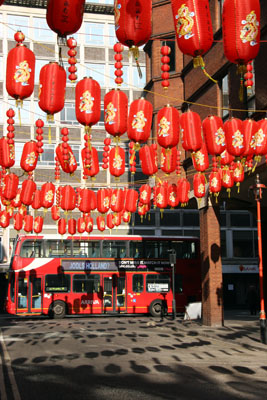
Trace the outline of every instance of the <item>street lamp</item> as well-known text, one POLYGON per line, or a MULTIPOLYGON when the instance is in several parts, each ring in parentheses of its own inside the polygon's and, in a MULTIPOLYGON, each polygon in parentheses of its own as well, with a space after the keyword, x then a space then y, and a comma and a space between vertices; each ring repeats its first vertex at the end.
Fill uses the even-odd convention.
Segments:
POLYGON ((175 290, 175 276, 176 258, 176 253, 174 249, 170 249, 169 251, 168 249, 169 255, 169 259, 172 270, 172 289, 173 297, 172 302, 173 320, 175 320, 176 316, 176 309, 175 290))
POLYGON ((261 209, 260 202, 262 198, 262 191, 267 188, 265 185, 261 184, 259 178, 259 174, 256 174, 256 180, 255 185, 250 187, 251 190, 253 190, 255 198, 257 205, 257 219, 258 241, 258 247, 259 269, 259 275, 260 297, 260 325, 261 343, 267 344, 266 320, 265 308, 264 301, 263 275, 262 249, 262 244, 261 221, 261 209))

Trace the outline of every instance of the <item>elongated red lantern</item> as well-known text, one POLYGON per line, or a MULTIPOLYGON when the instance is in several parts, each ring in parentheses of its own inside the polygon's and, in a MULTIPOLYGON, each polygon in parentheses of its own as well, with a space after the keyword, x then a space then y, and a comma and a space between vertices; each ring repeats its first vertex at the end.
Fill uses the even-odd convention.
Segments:
POLYGON ((51 215, 53 220, 55 221, 59 220, 60 216, 60 210, 58 206, 57 205, 53 205, 51 208, 51 215))
POLYGON ((91 190, 87 188, 83 188, 85 189, 81 189, 80 194, 80 199, 79 210, 84 213, 88 213, 94 209, 96 208, 96 198, 95 193, 91 190))
POLYGON ((179 131, 180 127, 179 122, 179 113, 177 109, 173 107, 167 106, 161 109, 160 109, 157 115, 157 127, 158 125, 157 134, 157 140, 159 145, 167 149, 174 147, 178 144, 179 138, 179 131))
POLYGON ((33 209, 37 209, 41 208, 41 190, 35 190, 32 203, 31 206, 33 209))
POLYGON ((124 209, 125 197, 126 193, 124 190, 120 189, 115 189, 112 191, 110 203, 110 207, 112 211, 117 213, 122 211, 124 209))
POLYGON ((267 120, 265 117, 265 119, 258 121, 258 131, 252 136, 250 145, 254 150, 255 157, 256 161, 260 161, 261 156, 267 154, 267 120))
POLYGON ((149 176, 153 175, 158 171, 157 160, 157 156, 156 151, 154 145, 146 145, 141 148, 139 152, 139 156, 141 164, 142 171, 145 175, 149 175, 149 176))
POLYGON ((81 234, 85 232, 86 228, 86 223, 84 218, 83 217, 79 217, 77 221, 77 231, 81 234))
POLYGON ((14 214, 13 218, 14 222, 14 229, 18 231, 20 231, 22 229, 23 223, 23 215, 19 213, 15 213, 17 214, 14 214))
POLYGON ((23 44, 25 37, 22 32, 18 31, 14 36, 14 38, 17 42, 16 47, 10 50, 7 57, 6 76, 6 89, 9 95, 14 98, 17 102, 21 106, 23 99, 30 97, 33 92, 34 88, 35 59, 34 53, 23 44))
POLYGON ((230 154, 227 150, 225 150, 221 153, 221 157, 220 162, 222 166, 229 165, 230 165, 233 160, 234 162, 235 157, 230 154))
POLYGON ((229 154, 233 156, 237 157, 241 156, 244 152, 245 144, 245 140, 243 132, 243 125, 241 120, 236 118, 230 118, 224 123, 224 127, 226 139, 226 148, 229 154))
POLYGON ((13 173, 9 173, 11 174, 8 174, 4 177, 2 191, 2 196, 7 200, 11 200, 15 198, 17 193, 19 183, 19 179, 17 175, 13 173))
POLYGON ((21 205, 18 209, 18 213, 24 217, 27 213, 27 206, 23 204, 21 204, 21 205))
POLYGON ((202 126, 200 116, 195 112, 189 110, 180 116, 180 124, 182 136, 182 144, 183 148, 187 151, 197 151, 201 148, 202 144, 202 126))
POLYGON ((95 147, 91 146, 90 157, 90 161, 89 165, 87 165, 86 156, 86 148, 83 148, 81 152, 82 159, 83 165, 83 171, 86 176, 91 176, 89 177, 94 178, 99 172, 99 162, 97 149, 95 147))
POLYGON ((179 198, 177 185, 175 184, 169 184, 167 190, 167 201, 169 206, 173 208, 173 207, 177 207, 179 203, 179 198))
POLYGON ((85 77, 77 83, 75 93, 75 105, 76 117, 79 123, 80 123, 86 127, 88 132, 88 127, 90 127, 98 122, 100 118, 101 109, 100 105, 101 93, 101 89, 99 84, 95 79, 85 77))
POLYGON ((193 62, 194 67, 200 66, 206 75, 210 78, 204 68, 205 66, 202 56, 204 54, 210 49, 213 43, 213 37, 212 24, 209 5, 209 0, 188 0, 184 1, 176 0, 171 0, 175 29, 178 46, 182 53, 194 57, 193 62))
POLYGON ((240 183, 244 181, 244 168, 241 162, 242 161, 237 161, 239 162, 234 163, 233 168, 233 179, 236 184, 236 185, 238 189, 238 194, 240 190, 240 183))
POLYGON ((64 38, 68 35, 73 34, 78 31, 82 23, 83 19, 84 8, 85 0, 49 0, 47 6, 46 18, 48 26, 56 33, 57 33, 60 38, 64 38))
POLYGON ((199 173, 195 174, 194 173, 193 184, 194 194, 196 198, 201 198, 205 196, 205 177, 203 174, 199 173))
POLYGON ((213 171, 210 173, 209 180, 209 192, 214 194, 217 198, 221 190, 221 179, 220 172, 218 171, 213 171))
POLYGON ((168 186, 164 184, 160 185, 158 185, 156 186, 155 195, 156 196, 155 201, 157 207, 161 209, 166 208, 168 204, 168 186))
POLYGON ((136 211, 137 207, 138 197, 138 193, 136 190, 132 189, 128 189, 126 192, 125 203, 125 210, 132 213, 136 211))
POLYGON ((75 208, 76 204, 76 194, 75 190, 72 186, 68 185, 67 185, 63 187, 62 186, 61 197, 60 206, 63 210, 68 211, 72 210, 75 208))
POLYGON ((230 62, 238 64, 246 64, 257 56, 260 45, 260 4, 259 0, 224 0, 223 7, 223 12, 222 14, 223 20, 222 24, 223 28, 223 37, 224 53, 226 57, 230 62))
POLYGON ((0 212, 0 226, 3 228, 7 228, 9 226, 10 220, 9 213, 5 210, 4 210, 0 212))
POLYGON ((103 232, 105 229, 105 218, 102 216, 98 216, 96 220, 97 224, 97 227, 99 231, 103 232))
POLYGON ((147 184, 145 184, 140 187, 139 192, 140 202, 142 202, 144 204, 149 204, 151 199, 151 187, 147 184))
POLYGON ((125 171, 125 150, 122 148, 118 146, 112 148, 109 154, 109 170, 111 175, 116 177, 117 178, 121 176, 125 171))
POLYGON ((54 114, 60 111, 64 108, 65 95, 66 85, 66 73, 64 68, 56 62, 51 62, 43 66, 40 71, 39 82, 39 106, 47 115, 47 121, 54 121, 54 114))
POLYGON ((107 226, 109 229, 113 229, 115 225, 114 222, 114 218, 113 214, 108 214, 106 219, 107 221, 107 226))
POLYGON ((55 186, 52 182, 48 182, 44 184, 43 184, 41 188, 41 206, 46 209, 51 208, 54 202, 55 190, 55 186))
POLYGON ((21 188, 19 188, 18 190, 17 188, 16 196, 12 199, 11 204, 14 208, 20 207, 21 203, 20 198, 21 188))
POLYGON ((38 147, 36 142, 35 141, 31 141, 24 144, 20 163, 21 168, 26 172, 30 172, 34 170, 36 167, 39 153, 38 152, 38 147))
POLYGON ((31 232, 32 232, 33 228, 33 216, 31 215, 25 215, 23 219, 23 225, 24 223, 23 227, 24 231, 28 233, 31 232))
POLYGON ((28 206, 32 204, 34 193, 36 190, 36 183, 30 179, 28 179, 23 181, 21 189, 20 199, 23 205, 28 206))
POLYGON ((102 188, 104 189, 99 189, 97 193, 97 209, 100 213, 104 214, 105 213, 109 210, 110 206, 110 190, 108 189, 102 188))
POLYGON ((196 151, 198 152, 193 152, 192 155, 193 165, 196 170, 200 172, 204 172, 209 166, 209 161, 208 154, 205 142, 203 142, 200 150, 196 151))
POLYGON ((8 205, 7 207, 6 205, 6 210, 8 214, 10 219, 13 218, 14 212, 14 207, 12 205, 8 205))
POLYGON ((60 218, 58 221, 58 232, 60 235, 64 235, 66 232, 67 223, 65 219, 66 218, 60 218))
POLYGON ((129 223, 131 218, 131 213, 125 210, 122 212, 122 217, 124 222, 127 223, 129 223))
POLYGON ((169 174, 175 171, 177 162, 177 148, 175 147, 173 147, 170 149, 161 148, 161 169, 164 173, 169 174))
POLYGON ((222 186, 226 188, 228 193, 228 195, 230 195, 230 191, 232 187, 234 184, 233 171, 227 166, 225 166, 221 171, 222 173, 221 178, 222 186))
POLYGON ((190 185, 189 181, 185 178, 180 178, 177 183, 177 189, 180 202, 182 207, 186 206, 189 200, 190 189, 190 185))
POLYGON ((75 235, 76 233, 76 220, 73 218, 72 218, 68 220, 68 231, 70 235, 75 235))
POLYGON ((206 145, 208 153, 211 155, 219 156, 226 148, 225 134, 223 124, 223 122, 221 118, 217 116, 212 115, 205 118, 202 122, 202 126, 206 145))
POLYGON ((36 234, 38 234, 42 232, 43 225, 43 221, 44 221, 42 216, 38 216, 36 217, 35 217, 33 225, 33 229, 36 234))
POLYGON ((77 162, 72 150, 72 149, 69 144, 65 143, 61 143, 56 147, 56 153, 58 160, 59 163, 62 169, 65 173, 73 174, 77 168, 77 162), (64 149, 63 145, 65 144, 66 145, 65 150, 66 148, 67 159, 64 159, 64 149))
POLYGON ((128 103, 128 99, 125 93, 118 89, 114 89, 104 95, 104 118, 105 130, 111 135, 118 138, 126 132, 127 128, 128 103))
POLYGON ((254 156, 255 152, 252 139, 257 133, 259 129, 258 122, 255 121, 251 119, 247 119, 247 120, 242 121, 242 130, 244 137, 244 150, 242 154, 242 156, 254 156))
POLYGON ((147 141, 150 135, 152 121, 153 111, 153 107, 151 103, 143 98, 135 100, 131 103, 129 112, 127 133, 130 140, 132 140, 139 145, 139 144, 147 141))
POLYGON ((11 167, 15 164, 15 149, 14 144, 12 145, 9 144, 9 139, 5 137, 2 137, 0 140, 0 164, 2 167, 7 169, 11 167))
POLYGON ((89 216, 86 216, 85 218, 86 228, 85 228, 87 233, 91 233, 93 231, 93 227, 94 223, 93 218, 89 216))

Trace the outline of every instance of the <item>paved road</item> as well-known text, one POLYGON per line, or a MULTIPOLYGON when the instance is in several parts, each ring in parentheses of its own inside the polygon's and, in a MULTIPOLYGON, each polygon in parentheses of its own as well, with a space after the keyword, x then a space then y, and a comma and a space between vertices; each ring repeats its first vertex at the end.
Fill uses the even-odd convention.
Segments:
POLYGON ((216 328, 206 327, 197 322, 166 319, 162 321, 145 316, 133 317, 109 317, 67 318, 57 321, 43 318, 29 319, 0 317, 0 343, 2 364, 0 370, 0 386, 1 400, 42 400, 51 399, 77 400, 164 399, 217 400, 234 399, 265 399, 267 391, 267 346, 260 343, 258 320, 241 312, 227 317, 224 327, 216 328))

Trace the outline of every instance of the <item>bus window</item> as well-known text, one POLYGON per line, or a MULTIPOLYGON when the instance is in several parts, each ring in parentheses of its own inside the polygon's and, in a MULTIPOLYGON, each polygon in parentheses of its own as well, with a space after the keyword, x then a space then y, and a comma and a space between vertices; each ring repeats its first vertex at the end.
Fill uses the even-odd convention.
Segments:
POLYGON ((133 292, 138 293, 139 293, 143 292, 144 286, 144 282, 143 275, 138 274, 134 274, 132 278, 132 288, 133 292))
POLYGON ((69 292, 70 290, 70 277, 69 275, 59 274, 53 274, 49 275, 46 275, 45 280, 45 291, 48 292, 69 292))
POLYGON ((25 240, 22 244, 20 255, 22 257, 27 257, 25 258, 33 257, 37 258, 42 257, 42 241, 38 240, 25 240))
POLYGON ((76 240, 78 241, 73 241, 73 257, 88 257, 88 241, 80 241, 76 240))
POLYGON ((182 275, 178 274, 175 274, 175 293, 183 293, 183 286, 182 279, 182 275))
POLYGON ((168 259, 169 257, 169 251, 171 248, 170 242, 166 241, 161 241, 163 242, 159 242, 159 258, 164 258, 168 259))
POLYGON ((174 241, 171 243, 171 247, 175 249, 176 253, 176 258, 179 259, 188 259, 195 258, 197 257, 196 250, 196 244, 195 242, 187 241, 174 241))
POLYGON ((103 257, 106 258, 121 258, 126 257, 126 242, 124 241, 109 241, 107 240, 103 242, 103 257))
POLYGON ((71 241, 69 240, 50 240, 46 241, 46 257, 71 257, 71 241))
POLYGON ((89 275, 74 275, 73 278, 73 292, 78 293, 99 293, 100 289, 100 275, 96 274, 91 274, 89 275))
POLYGON ((99 258, 100 256, 100 241, 89 241, 88 244, 88 257, 91 258, 99 258))
POLYGON ((158 246, 158 242, 152 241, 146 241, 144 242, 145 246, 145 258, 149 258, 147 259, 154 258, 158 258, 159 256, 158 246))
POLYGON ((10 282, 10 298, 12 302, 14 302, 15 288, 15 277, 13 273, 12 274, 10 282))
POLYGON ((170 288, 170 279, 168 275, 160 274, 148 274, 146 278, 146 291, 149 292, 169 292, 170 288))
POLYGON ((132 258, 143 258, 143 243, 140 241, 130 241, 129 245, 130 255, 128 255, 132 258))

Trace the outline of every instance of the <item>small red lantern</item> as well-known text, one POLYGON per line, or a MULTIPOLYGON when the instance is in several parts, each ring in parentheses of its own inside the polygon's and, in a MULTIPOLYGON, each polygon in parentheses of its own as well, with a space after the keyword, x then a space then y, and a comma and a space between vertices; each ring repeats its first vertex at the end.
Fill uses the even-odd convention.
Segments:
POLYGON ((103 232, 105 229, 105 218, 102 216, 98 216, 96 220, 97 224, 97 227, 99 231, 103 232))
POLYGON ((242 130, 244 137, 244 150, 242 154, 244 156, 252 156, 255 154, 255 150, 253 144, 254 143, 252 139, 253 138, 258 134, 259 128, 258 122, 255 121, 251 119, 247 119, 247 120, 242 121, 242 130))
POLYGON ((55 221, 59 220, 60 216, 60 210, 58 206, 57 205, 53 205, 51 208, 51 215, 53 220, 55 221))
POLYGON ((179 203, 179 198, 177 185, 175 184, 170 184, 169 186, 168 184, 167 193, 168 199, 167 199, 169 207, 177 207, 179 203))
POLYGON ((32 204, 34 193, 36 190, 36 183, 30 179, 26 179, 28 180, 24 180, 22 184, 20 197, 21 203, 25 205, 26 206, 28 206, 32 204))
POLYGON ((41 188, 41 206, 46 209, 51 208, 54 202, 55 190, 55 186, 52 182, 48 182, 44 184, 43 184, 41 188))
POLYGON ((41 216, 36 216, 34 220, 33 229, 36 234, 38 234, 42 232, 43 224, 43 217, 41 216))
POLYGON ((32 205, 31 203, 31 207, 34 209, 38 209, 41 208, 41 190, 35 190, 32 205))
POLYGON ((93 178, 99 173, 99 164, 98 153, 95 147, 91 146, 90 155, 90 160, 89 164, 87 164, 86 160, 86 148, 83 148, 81 153, 83 165, 83 170, 85 175, 90 177, 93 178))
POLYGON ((21 188, 19 188, 18 190, 17 188, 16 196, 12 199, 11 204, 14 208, 20 207, 21 203, 20 198, 21 188))
POLYGON ((182 207, 186 206, 189 200, 190 189, 190 185, 189 181, 185 178, 180 178, 177 183, 177 189, 180 202, 182 207))
POLYGON ((23 219, 23 223, 24 223, 23 227, 24 231, 28 233, 31 232, 32 232, 33 228, 33 216, 31 215, 25 215, 23 219))
POLYGON ((69 219, 68 224, 68 231, 70 235, 75 235, 76 233, 76 220, 74 218, 70 218, 72 219, 69 219))
POLYGON ((86 131, 88 131, 88 127, 90 127, 98 122, 100 118, 101 107, 100 105, 101 93, 101 89, 99 84, 95 79, 85 77, 77 83, 75 93, 75 103, 76 117, 79 123, 80 123, 86 127, 86 131))
POLYGON ((23 223, 23 215, 19 213, 15 213, 13 217, 14 221, 14 229, 18 231, 20 231, 22 229, 23 223))
POLYGON ((118 42, 114 44, 113 49, 116 54, 114 56, 115 61, 116 61, 114 66, 115 68, 114 74, 116 78, 115 77, 115 82, 119 87, 123 82, 123 77, 122 79, 123 71, 122 72, 123 65, 121 61, 123 60, 123 55, 122 55, 124 48, 124 47, 120 42, 119 44, 118 42))
POLYGON ((201 198, 205 196, 205 177, 203 174, 199 173, 195 174, 194 173, 193 184, 194 194, 196 198, 201 198))
POLYGON ((145 184, 140 187, 139 192, 140 202, 142 202, 144 204, 149 204, 151 199, 151 187, 147 184, 145 184))
POLYGON ((19 183, 19 179, 17 175, 13 173, 11 173, 4 176, 2 191, 2 196, 7 200, 11 200, 15 198, 16 197, 19 183))
POLYGON ((112 191, 110 203, 110 207, 112 211, 117 213, 122 211, 124 209, 125 197, 126 192, 124 190, 120 189, 115 189, 112 191))
POLYGON ((136 211, 137 207, 138 197, 138 193, 136 190, 132 189, 128 189, 126 190, 125 205, 125 210, 132 213, 136 211))
POLYGON ((129 223, 131 218, 131 213, 127 211, 123 211, 122 214, 123 221, 126 223, 129 223))
POLYGON ((68 54, 69 55, 68 62, 70 65, 68 69, 68 70, 70 73, 69 77, 68 77, 71 82, 75 82, 77 80, 77 76, 76 74, 77 70, 76 66, 77 60, 75 57, 77 54, 77 50, 74 49, 77 47, 77 41, 72 37, 70 37, 67 41, 67 46, 69 47, 68 54))
POLYGON ((86 228, 86 223, 84 218, 83 217, 79 217, 81 218, 78 218, 77 223, 77 231, 81 234, 85 232, 86 228))
POLYGON ((61 193, 61 197, 60 206, 63 210, 68 211, 70 211, 74 209, 76 205, 76 194, 75 190, 72 186, 68 185, 62 187, 61 193))
POLYGON ((64 38, 68 35, 73 34, 78 31, 81 25, 83 20, 84 6, 85 0, 71 0, 73 1, 65 0, 49 0, 47 6, 47 10, 46 17, 47 23, 51 30, 58 34, 60 38, 64 38))
POLYGON ((102 188, 104 189, 99 189, 97 193, 97 209, 100 213, 104 214, 105 213, 109 210, 110 206, 110 190, 108 189, 102 188))
POLYGON ((205 142, 203 142, 200 150, 196 151, 198 152, 193 152, 192 155, 193 165, 196 170, 200 172, 204 172, 209 166, 209 161, 208 154, 205 142))
POLYGON ((65 173, 73 174, 77 168, 77 162, 72 150, 70 146, 65 142, 59 144, 56 148, 56 152, 57 158, 62 169, 65 173), (66 160, 65 158, 65 153, 67 156, 66 160), (65 149, 66 153, 64 151, 65 149))
POLYGON ((151 103, 143 98, 132 101, 130 107, 128 121, 128 125, 127 132, 129 139, 135 141, 133 142, 138 143, 137 147, 139 147, 139 144, 147 141, 150 135, 153 113, 153 107, 151 103))
POLYGON ((125 171, 125 153, 124 149, 118 146, 111 148, 109 155, 109 170, 111 175, 116 177, 117 178, 121 176, 125 171))
POLYGON ((234 162, 235 157, 230 154, 229 153, 227 150, 225 150, 221 153, 221 157, 220 162, 222 166, 229 165, 230 165, 233 160, 234 162))
POLYGON ((21 204, 21 205, 18 209, 18 213, 24 217, 27 213, 27 206, 23 204, 21 204))
POLYGON ((202 123, 203 133, 204 133, 205 141, 208 153, 211 155, 220 155, 225 149, 226 144, 225 139, 225 134, 223 124, 223 122, 221 118, 217 116, 211 115, 204 119, 202 123))
POLYGON ((158 128, 157 133, 157 140, 158 144, 166 149, 174 147, 178 144, 179 138, 179 131, 180 127, 179 122, 179 113, 177 109, 173 107, 167 106, 159 110, 157 117, 157 124, 158 128))
POLYGON ((119 89, 114 89, 104 95, 104 118, 105 130, 111 135, 118 138, 126 132, 127 128, 128 101, 127 95, 119 89))
POLYGON ((93 218, 89 216, 87 216, 85 217, 86 227, 86 231, 87 233, 91 233, 93 231, 93 227, 94 223, 93 222, 93 218))
POLYGON ((20 163, 21 168, 26 172, 30 172, 34 170, 36 167, 39 153, 38 152, 38 147, 36 142, 35 141, 31 141, 24 144, 20 163))
POLYGON ((85 189, 81 189, 80 194, 80 199, 79 210, 84 213, 88 213, 96 208, 96 197, 95 192, 87 188, 83 188, 85 189))
POLYGON ((209 177, 209 189, 210 193, 213 193, 217 198, 221 189, 221 179, 220 172, 218 171, 212 171, 209 177))
POLYGON ((161 169, 164 173, 169 174, 175 171, 177 162, 177 148, 175 147, 173 147, 170 149, 161 148, 161 169))
POLYGON ((169 46, 165 45, 161 47, 161 56, 162 54, 161 61, 162 63, 161 68, 162 72, 161 76, 162 80, 161 84, 162 86, 165 90, 168 89, 169 85, 170 85, 169 78, 170 64, 169 66, 170 60, 170 59, 169 55, 171 51, 171 49, 169 46))
POLYGON ((243 125, 241 120, 236 118, 229 118, 224 124, 224 128, 226 140, 226 148, 229 154, 236 157, 243 155, 245 146, 245 140, 243 132, 243 125))
POLYGON ((235 182, 238 189, 238 194, 240 190, 240 183, 244 181, 244 169, 243 164, 239 161, 235 163, 234 162, 233 169, 233 176, 234 182, 235 182))
POLYGON ((107 217, 107 226, 109 229, 113 229, 115 225, 114 222, 114 218, 113 214, 108 214, 107 217))
MULTIPOLYGON (((221 170, 222 176, 221 174, 222 186, 228 189, 230 189, 234 184, 233 173, 231 169, 227 166, 226 166, 221 170)), ((228 190, 227 190, 228 192, 230 191, 228 190)))
POLYGON ((14 36, 14 38, 17 42, 16 47, 10 50, 7 57, 6 76, 6 88, 9 95, 15 99, 21 105, 23 99, 30 97, 33 92, 34 88, 35 59, 34 53, 23 44, 25 37, 22 32, 18 31, 14 36))
POLYGON ((141 148, 139 152, 139 156, 141 164, 142 171, 145 175, 149 175, 149 176, 153 175, 158 171, 157 160, 157 154, 154 145, 146 145, 141 148))
POLYGON ((155 195, 156 196, 155 199, 156 206, 161 209, 166 208, 168 204, 168 189, 167 185, 163 184, 162 185, 158 185, 156 186, 155 195))
POLYGON ((255 157, 256 161, 259 161, 261 157, 262 156, 266 154, 267 154, 267 120, 265 117, 265 119, 258 121, 258 130, 251 139, 251 146, 254 150, 255 157))
POLYGON ((41 68, 40 72, 39 83, 39 106, 47 115, 47 121, 53 121, 54 117, 53 118, 54 114, 60 111, 64 108, 65 95, 66 83, 66 73, 64 68, 56 62, 51 62, 41 68))
POLYGON ((202 135, 201 137, 202 130, 202 126, 200 116, 195 112, 189 110, 180 116, 180 124, 182 136, 182 144, 183 148, 187 151, 197 151, 201 148, 202 144, 202 135))
POLYGON ((3 228, 7 228, 9 226, 10 220, 9 213, 5 210, 4 210, 0 212, 0 226, 3 228))
POLYGON ((3 168, 7 168, 7 169, 11 167, 15 164, 15 149, 14 144, 12 145, 9 144, 9 139, 5 137, 2 137, 0 140, 0 164, 3 168))
POLYGON ((58 232, 60 235, 64 235, 66 233, 66 229, 67 223, 65 219, 66 218, 60 218, 58 221, 58 232))

